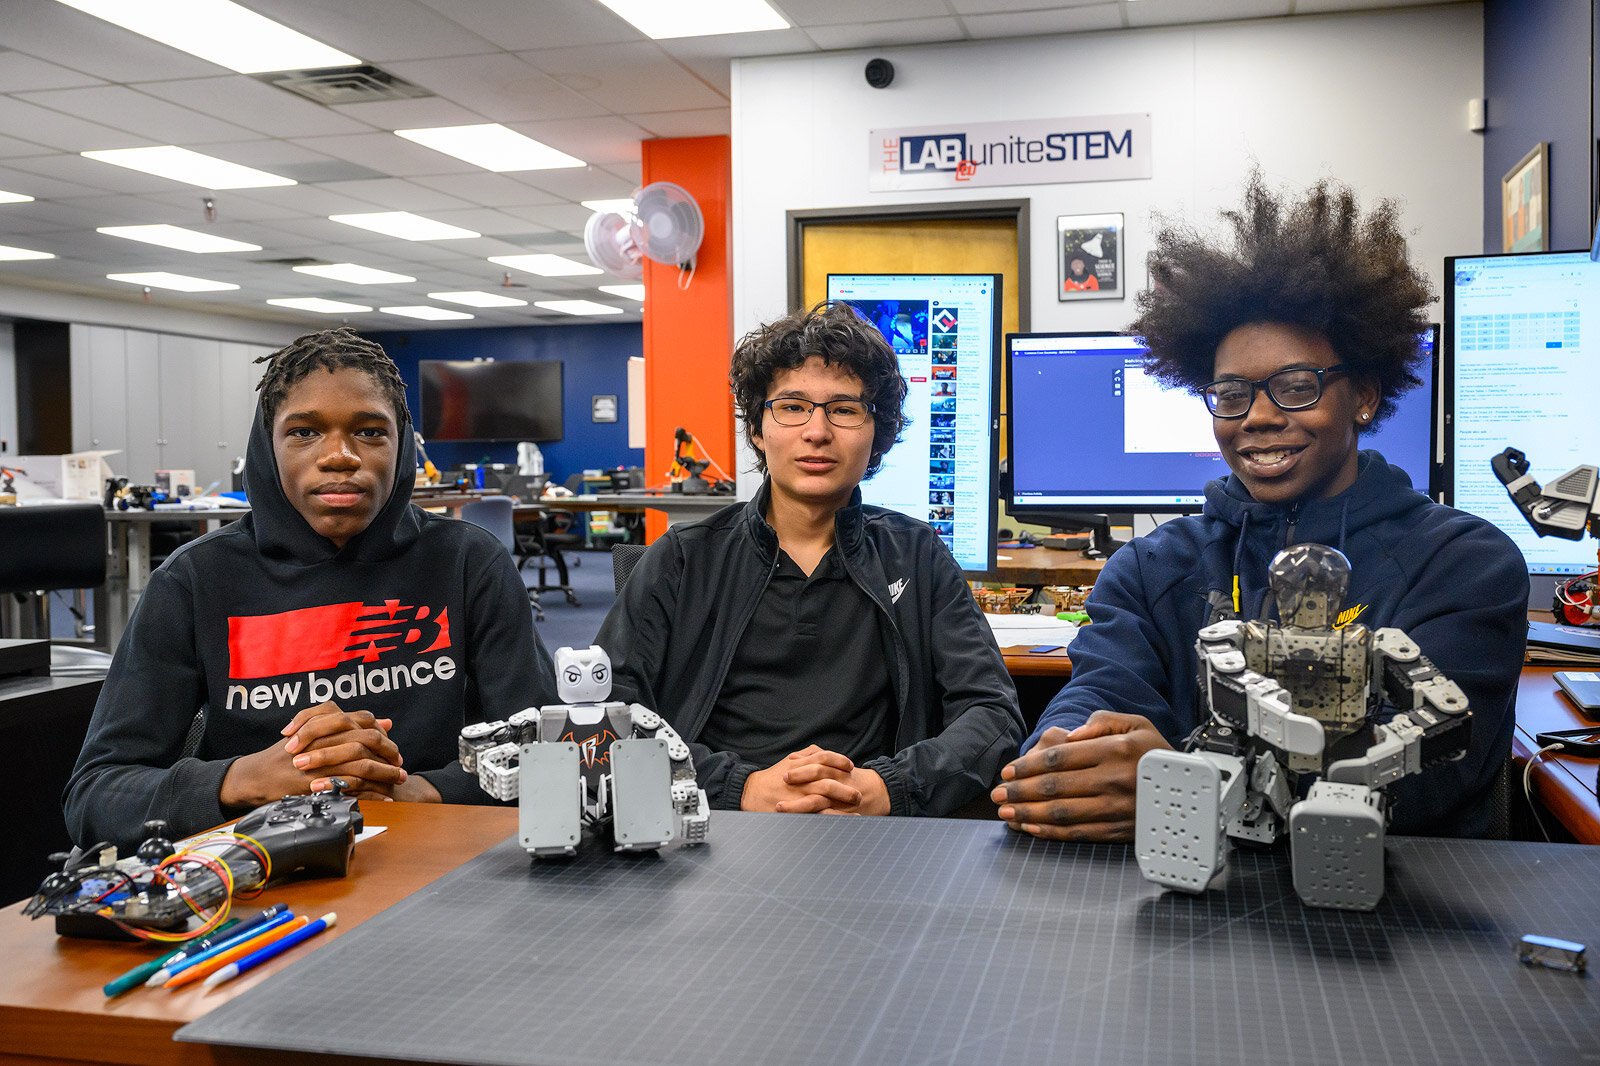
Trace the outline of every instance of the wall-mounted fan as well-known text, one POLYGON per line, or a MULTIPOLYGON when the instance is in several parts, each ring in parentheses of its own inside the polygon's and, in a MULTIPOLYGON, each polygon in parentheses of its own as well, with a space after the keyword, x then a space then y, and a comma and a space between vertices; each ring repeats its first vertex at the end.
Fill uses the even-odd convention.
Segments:
POLYGON ((704 238, 704 219, 699 207, 689 192, 673 182, 653 182, 635 192, 632 216, 600 211, 591 217, 585 228, 585 245, 591 260, 602 269, 619 277, 634 279, 642 277, 642 258, 681 267, 680 285, 685 285, 693 270, 694 256, 704 238))

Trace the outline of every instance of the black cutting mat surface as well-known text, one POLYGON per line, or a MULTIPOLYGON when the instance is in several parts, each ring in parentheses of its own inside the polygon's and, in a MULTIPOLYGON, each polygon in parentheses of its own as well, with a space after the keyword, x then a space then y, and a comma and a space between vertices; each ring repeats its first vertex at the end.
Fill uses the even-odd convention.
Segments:
POLYGON ((1520 966, 1512 944, 1530 931, 1600 946, 1600 850, 1570 846, 1391 838, 1387 897, 1373 914, 1308 910, 1294 896, 1285 853, 1233 852, 1225 886, 1198 897, 1164 892, 1141 879, 1130 848, 1043 843, 985 822, 714 813, 710 846, 635 857, 613 855, 590 842, 575 862, 533 864, 512 841, 494 849, 181 1030, 179 1040, 439 1062, 529 1064, 914 1063, 1022 1061, 1160 1063, 1598 1062, 1594 978, 1520 966))

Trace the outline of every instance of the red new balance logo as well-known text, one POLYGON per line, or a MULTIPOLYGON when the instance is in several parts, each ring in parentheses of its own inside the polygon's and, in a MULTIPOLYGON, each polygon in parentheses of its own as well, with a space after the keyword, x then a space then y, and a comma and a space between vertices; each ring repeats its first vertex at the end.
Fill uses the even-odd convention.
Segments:
POLYGON ((229 617, 229 677, 235 679, 258 678, 328 670, 349 661, 372 663, 403 648, 413 657, 452 647, 447 611, 388 600, 376 605, 353 602, 327 605, 269 615, 229 617))

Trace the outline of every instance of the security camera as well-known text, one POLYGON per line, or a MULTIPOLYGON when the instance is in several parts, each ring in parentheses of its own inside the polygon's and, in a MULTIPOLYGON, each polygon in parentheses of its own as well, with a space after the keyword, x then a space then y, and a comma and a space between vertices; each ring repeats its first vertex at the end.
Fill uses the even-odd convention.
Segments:
POLYGON ((870 60, 865 67, 865 78, 870 87, 877 89, 883 89, 889 87, 893 81, 895 72, 893 64, 887 59, 878 57, 870 60))

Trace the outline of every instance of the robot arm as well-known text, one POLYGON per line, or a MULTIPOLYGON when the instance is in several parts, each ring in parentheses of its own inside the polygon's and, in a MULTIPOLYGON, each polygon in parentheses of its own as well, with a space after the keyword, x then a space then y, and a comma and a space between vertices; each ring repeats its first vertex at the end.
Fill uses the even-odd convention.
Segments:
POLYGON ((1318 767, 1326 739, 1323 724, 1313 718, 1293 712, 1289 693, 1280 684, 1247 668, 1243 652, 1221 630, 1241 625, 1235 621, 1219 623, 1202 630, 1197 647, 1201 676, 1201 695, 1211 715, 1207 739, 1214 740, 1221 727, 1229 729, 1234 737, 1242 733, 1257 739, 1281 754, 1291 771, 1318 767))
POLYGON ((1438 762, 1461 758, 1470 740, 1471 716, 1465 695, 1455 683, 1444 677, 1401 630, 1383 627, 1374 633, 1372 678, 1386 700, 1399 711, 1391 721, 1375 726, 1375 741, 1362 756, 1331 763, 1327 773, 1328 781, 1364 785, 1377 790, 1405 776, 1413 775, 1438 762))
POLYGON ((1597 496, 1597 487, 1600 483, 1600 468, 1589 464, 1575 467, 1544 487, 1528 473, 1529 464, 1525 454, 1513 448, 1508 448, 1491 460, 1493 470, 1538 536, 1554 536, 1575 540, 1582 539, 1586 530, 1600 538, 1600 500, 1597 496))

